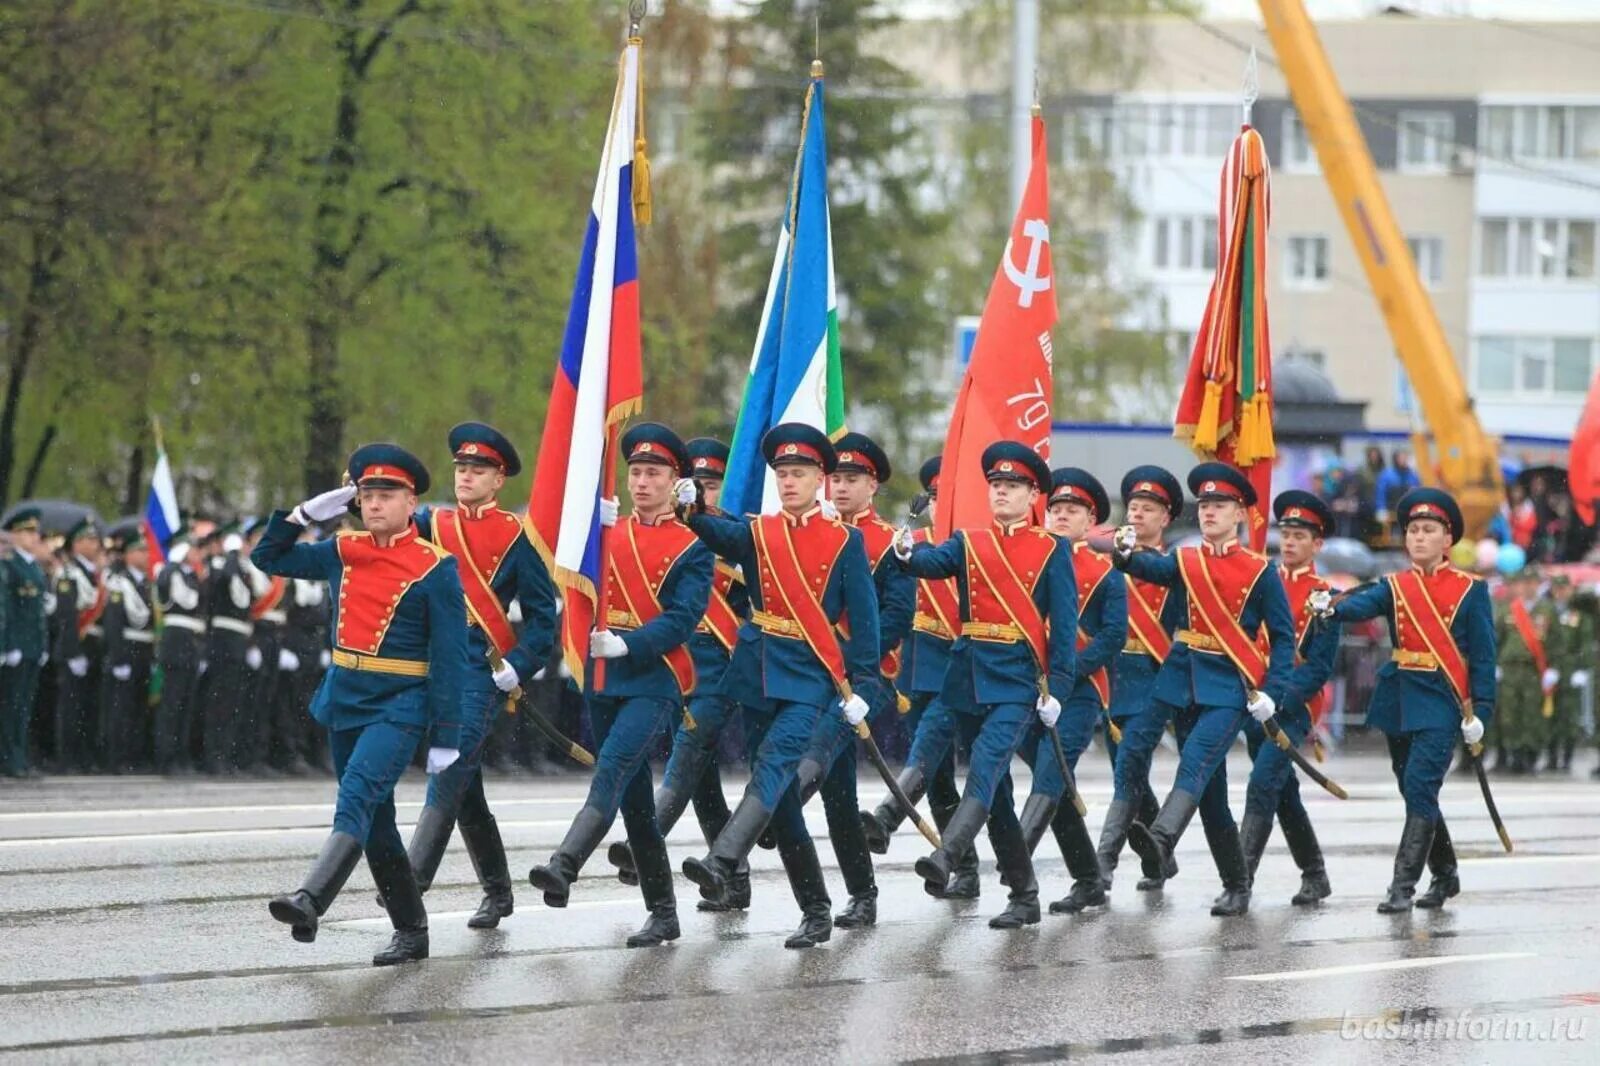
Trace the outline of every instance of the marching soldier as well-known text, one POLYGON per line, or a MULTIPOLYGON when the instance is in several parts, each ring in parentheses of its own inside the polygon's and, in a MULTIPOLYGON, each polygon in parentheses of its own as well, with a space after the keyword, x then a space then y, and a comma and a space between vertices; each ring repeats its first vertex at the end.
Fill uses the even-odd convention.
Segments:
POLYGON ((680 713, 684 698, 695 689, 696 677, 688 642, 705 612, 715 564, 711 553, 674 514, 675 485, 692 470, 682 439, 662 424, 640 423, 624 433, 620 444, 627 463, 632 515, 618 523, 614 509, 600 520, 612 528, 607 552, 610 588, 604 627, 590 633, 586 694, 594 735, 600 746, 588 796, 558 849, 546 863, 530 869, 530 883, 543 891, 547 906, 565 908, 572 883, 621 810, 648 915, 646 924, 626 941, 628 947, 647 947, 678 939, 680 933, 669 859, 656 816, 648 757, 680 713))
POLYGON ((218 532, 222 557, 208 568, 206 601, 210 612, 201 712, 203 716, 202 750, 204 771, 213 775, 231 772, 235 767, 246 691, 250 675, 261 666, 260 651, 251 644, 253 629, 250 612, 256 596, 241 556, 244 540, 234 526, 218 532))
POLYGON ((1570 772, 1572 755, 1582 734, 1582 692, 1589 684, 1597 653, 1594 619, 1590 613, 1579 609, 1575 602, 1571 577, 1565 573, 1556 573, 1550 581, 1550 594, 1556 623, 1547 642, 1551 647, 1552 663, 1561 676, 1554 698, 1553 715, 1549 722, 1548 768, 1565 773, 1570 772))
MULTIPOLYGON (((918 579, 912 631, 903 643, 905 657, 895 686, 911 702, 905 719, 912 746, 897 783, 914 804, 926 793, 936 826, 942 832, 959 805, 961 796, 955 781, 955 746, 943 741, 936 767, 925 766, 923 757, 933 745, 920 745, 923 721, 945 721, 941 695, 960 618, 958 583, 955 578, 918 579)), ((862 811, 858 813, 870 852, 886 855, 891 835, 908 814, 890 795, 872 812, 862 811)), ((975 849, 968 849, 958 861, 942 897, 948 899, 977 899, 981 890, 975 849)), ((923 463, 918 476, 928 497, 927 512, 931 520, 936 512, 941 456, 934 456, 923 463)), ((912 532, 913 543, 930 543, 930 529, 920 528, 912 532)), ((944 730, 931 730, 930 734, 946 735, 944 730)))
POLYGON ((878 610, 861 531, 823 515, 817 502, 823 478, 835 470, 836 452, 825 434, 808 424, 784 423, 771 428, 762 439, 762 453, 775 474, 781 509, 779 514, 744 517, 709 514, 696 504, 697 487, 687 478, 677 485, 677 500, 690 528, 721 558, 741 568, 750 584, 751 618, 742 626, 721 689, 741 705, 752 777, 739 804, 704 859, 685 859, 682 872, 711 900, 724 900, 732 879, 769 822, 803 918, 800 927, 784 946, 803 949, 828 941, 832 931, 831 902, 793 780, 821 715, 841 712, 852 725, 865 719, 870 707, 860 692, 870 692, 878 677, 878 610), (834 628, 847 615, 848 635, 834 628))
POLYGON ((936 724, 921 723, 948 748, 952 732, 959 731, 972 753, 962 799, 942 836, 943 846, 915 864, 928 892, 937 896, 944 890, 955 865, 985 824, 1010 893, 1007 908, 989 922, 991 928, 1012 929, 1039 922, 1038 888, 1030 858, 1013 805, 1007 768, 1036 718, 1048 729, 1054 727, 1075 684, 1077 597, 1069 548, 1030 519, 1035 500, 1052 485, 1049 467, 1029 446, 1003 440, 987 447, 980 458, 988 482, 992 527, 958 532, 941 545, 914 545, 908 528, 896 535, 895 552, 918 578, 958 578, 961 595, 961 636, 954 645, 943 696, 949 711, 936 724))
MULTIPOLYGON (((1332 672, 1339 641, 1337 626, 1311 627, 1310 601, 1313 593, 1329 591, 1329 585, 1316 571, 1315 559, 1333 522, 1332 510, 1315 495, 1301 490, 1288 490, 1274 500, 1273 509, 1280 535, 1280 560, 1278 571, 1286 592, 1295 628, 1295 664, 1277 714, 1280 727, 1296 746, 1305 742, 1323 698, 1323 688, 1332 672)), ((1252 883, 1276 816, 1294 861, 1301 872, 1301 887, 1290 900, 1294 906, 1309 906, 1332 894, 1322 854, 1299 790, 1299 782, 1291 759, 1276 743, 1268 742, 1262 726, 1252 718, 1244 726, 1253 767, 1248 782, 1245 809, 1239 832, 1252 883)))
POLYGON ((23 507, 5 521, 4 530, 10 539, 10 558, 1 563, 7 578, 0 591, 6 598, 3 633, 0 639, 0 770, 13 778, 30 775, 29 751, 30 724, 41 671, 48 660, 48 638, 45 602, 50 590, 40 562, 43 550, 39 529, 41 515, 36 507, 23 507))
MULTIPOLYGON (((1109 666, 1122 653, 1127 641, 1127 596, 1125 582, 1114 572, 1108 557, 1089 548, 1087 537, 1092 527, 1109 517, 1109 499, 1103 485, 1087 471, 1068 466, 1054 471, 1046 515, 1051 531, 1071 546, 1079 612, 1076 639, 1077 661, 1076 683, 1064 704, 1058 726, 1062 750, 1074 772, 1081 754, 1088 747, 1097 724, 1108 714, 1112 692, 1109 666)), ((1050 905, 1051 913, 1069 914, 1106 903, 1107 898, 1094 844, 1083 818, 1072 803, 1062 803, 1066 786, 1054 754, 1054 744, 1044 729, 1033 726, 1023 748, 1033 770, 1033 787, 1019 818, 1024 840, 1031 855, 1049 826, 1057 841, 1074 882, 1068 895, 1050 905)))
POLYGON ((55 737, 56 754, 63 770, 91 770, 105 755, 99 748, 96 725, 100 693, 100 669, 103 657, 103 630, 101 622, 108 601, 103 564, 103 542, 92 519, 85 515, 67 533, 67 549, 54 583, 57 606, 53 655, 58 667, 55 737))
POLYGON ((192 538, 181 532, 172 542, 167 560, 154 581, 154 597, 163 622, 156 656, 162 672, 162 687, 154 725, 154 759, 156 772, 164 774, 191 770, 191 745, 203 683, 201 671, 206 652, 207 584, 206 561, 215 542, 209 535, 192 538))
POLYGON ((1546 729, 1546 719, 1553 715, 1554 694, 1560 675, 1545 646, 1546 636, 1552 632, 1555 613, 1550 604, 1539 597, 1540 575, 1536 569, 1526 568, 1516 574, 1510 583, 1508 600, 1495 610, 1498 691, 1495 737, 1507 750, 1510 771, 1517 774, 1534 772, 1546 729))
MULTIPOLYGON (((1113 667, 1109 716, 1123 734, 1120 744, 1108 738, 1107 749, 1113 767, 1114 793, 1103 822, 1096 855, 1108 892, 1134 818, 1149 826, 1159 813, 1148 773, 1167 724, 1152 696, 1158 673, 1172 651, 1172 634, 1179 628, 1186 612, 1183 590, 1143 579, 1128 571, 1124 576, 1128 631, 1127 640, 1113 667)), ((1163 533, 1182 512, 1185 498, 1177 478, 1161 467, 1146 464, 1126 472, 1120 487, 1126 510, 1125 521, 1134 533, 1135 551, 1165 556, 1163 533)), ((1159 890, 1178 870, 1170 854, 1164 863, 1144 863, 1138 891, 1159 890)))
MULTIPOLYGON (((737 704, 720 690, 740 626, 749 614, 749 600, 741 574, 725 562, 717 560, 707 609, 688 645, 695 667, 696 685, 673 736, 670 754, 655 796, 657 824, 664 838, 673 829, 691 799, 708 848, 731 816, 722 787, 716 752, 725 728, 732 722, 737 704)), ((707 513, 720 514, 719 503, 729 452, 726 443, 703 436, 686 442, 693 478, 707 513)), ((723 900, 697 900, 697 910, 713 913, 746 909, 751 902, 748 860, 741 860, 729 882, 723 900)), ((637 873, 627 841, 616 841, 608 851, 623 883, 637 884, 637 873)))
POLYGON ((151 759, 152 725, 149 700, 150 678, 154 655, 154 597, 149 572, 149 549, 138 521, 109 530, 113 546, 121 558, 107 579, 109 601, 104 615, 105 653, 100 733, 107 768, 115 773, 145 767, 151 759))
POLYGON ((1293 662, 1295 632, 1282 581, 1266 559, 1239 544, 1238 527, 1257 498, 1249 480, 1227 463, 1209 462, 1193 468, 1187 482, 1195 495, 1203 543, 1166 556, 1135 552, 1136 536, 1128 526, 1117 531, 1113 556, 1116 565, 1136 577, 1184 590, 1189 626, 1178 631, 1176 643, 1157 676, 1151 699, 1163 720, 1172 719, 1180 746, 1180 762, 1173 788, 1153 823, 1133 822, 1127 840, 1148 866, 1165 865, 1195 812, 1201 809, 1207 837, 1224 889, 1210 910, 1215 917, 1246 913, 1250 896, 1249 874, 1237 827, 1227 803, 1225 759, 1247 715, 1266 722, 1283 702, 1293 662), (1269 644, 1264 652, 1256 640, 1264 626, 1269 644))
POLYGON ((305 501, 290 512, 275 511, 252 560, 266 574, 328 581, 334 603, 332 664, 311 711, 328 730, 339 786, 332 832, 299 890, 271 901, 270 912, 300 942, 313 942, 322 917, 364 853, 395 930, 389 946, 373 956, 376 967, 427 958, 429 949, 426 911, 395 818, 393 791, 419 744, 427 738, 427 773, 436 774, 458 760, 462 722, 479 708, 466 706, 467 634, 463 591, 453 556, 419 537, 413 520, 419 495, 430 488, 429 472, 417 458, 393 444, 370 444, 354 451, 347 466, 348 484, 305 501), (343 514, 355 498, 366 529, 314 544, 296 543, 303 528, 343 514))
POLYGON ((1439 794, 1459 735, 1469 747, 1478 743, 1495 710, 1495 621, 1486 584, 1448 563, 1448 551, 1465 529, 1459 507, 1452 497, 1438 489, 1420 488, 1407 493, 1396 507, 1411 568, 1346 595, 1330 607, 1315 603, 1318 613, 1339 623, 1387 617, 1394 649, 1390 662, 1381 667, 1366 721, 1387 735, 1392 768, 1405 801, 1406 816, 1387 897, 1377 908, 1380 913, 1409 913, 1425 859, 1432 873, 1430 888, 1414 905, 1437 909, 1460 891, 1456 856, 1439 807, 1439 794))
MULTIPOLYGON (((875 513, 875 492, 892 476, 888 457, 877 443, 862 433, 846 433, 835 442, 836 466, 829 478, 831 504, 843 522, 861 532, 872 574, 878 610, 881 681, 873 688, 868 724, 898 705, 894 681, 900 670, 900 646, 910 630, 915 605, 916 579, 890 557, 896 529, 875 513)), ((839 928, 866 928, 875 925, 877 892, 870 850, 860 819, 857 798, 856 733, 846 718, 824 714, 819 721, 811 743, 797 770, 796 785, 803 805, 820 787, 831 841, 849 897, 846 909, 834 918, 839 928)))
MULTIPOLYGON (((279 659, 280 674, 272 715, 270 761, 275 768, 296 776, 308 773, 313 765, 323 765, 326 757, 317 739, 320 731, 307 711, 328 664, 327 623, 330 614, 325 585, 318 581, 293 578, 285 596, 286 622, 279 659)), ((298 539, 311 544, 320 539, 315 530, 307 530, 298 539)))
POLYGON ((484 792, 481 765, 487 739, 496 718, 523 681, 540 679, 555 638, 555 591, 547 570, 516 515, 498 506, 498 494, 507 478, 521 472, 520 458, 510 440, 492 427, 475 421, 454 426, 447 441, 453 455, 455 508, 418 513, 420 534, 455 556, 465 594, 468 620, 468 699, 472 713, 463 724, 460 761, 433 777, 408 850, 420 890, 429 890, 454 826, 458 827, 484 892, 484 899, 468 923, 469 928, 494 928, 513 911, 514 900, 506 850, 484 792), (506 613, 513 602, 523 618, 519 635, 506 613))

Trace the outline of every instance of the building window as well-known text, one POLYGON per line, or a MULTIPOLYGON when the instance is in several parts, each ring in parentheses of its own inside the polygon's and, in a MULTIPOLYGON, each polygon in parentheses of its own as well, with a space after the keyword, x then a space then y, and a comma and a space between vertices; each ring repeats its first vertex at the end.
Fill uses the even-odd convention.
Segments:
POLYGON ((1329 242, 1327 236, 1301 236, 1288 237, 1286 285, 1296 288, 1309 288, 1320 287, 1326 283, 1329 275, 1329 242))
POLYGON ((1596 221, 1591 219, 1571 219, 1485 218, 1480 225, 1479 275, 1486 278, 1523 278, 1547 281, 1588 281, 1596 278, 1596 221))
POLYGON ((1477 339, 1475 379, 1478 392, 1507 398, 1573 400, 1587 394, 1593 373, 1593 337, 1484 336, 1477 339))
POLYGON ((1068 112, 1065 123, 1064 158, 1067 163, 1100 163, 1111 158, 1114 142, 1115 125, 1112 110, 1102 107, 1082 107, 1068 112))
POLYGON ((1421 112, 1401 111, 1398 122, 1398 150, 1399 166, 1402 171, 1437 172, 1447 168, 1453 151, 1454 131, 1454 117, 1448 112, 1421 112))
POLYGON ((1216 232, 1217 220, 1215 216, 1158 216, 1152 219, 1152 246, 1151 263, 1155 270, 1183 273, 1198 273, 1212 271, 1216 268, 1217 245, 1216 232))
POLYGON ((1425 287, 1431 289, 1440 288, 1443 282, 1443 238, 1428 236, 1409 236, 1406 241, 1417 268, 1419 277, 1425 287))
POLYGON ((1302 173, 1316 173, 1318 165, 1306 128, 1293 108, 1285 109, 1283 117, 1283 134, 1280 166, 1287 172, 1302 173))
POLYGON ((1530 159, 1563 159, 1585 161, 1600 160, 1600 106, 1542 105, 1493 105, 1482 108, 1480 143, 1484 152, 1491 157, 1530 159))
POLYGON ((1118 150, 1122 156, 1138 158, 1222 160, 1239 132, 1239 110, 1236 104, 1128 101, 1117 104, 1114 121, 1118 132, 1118 150))
POLYGON ((1285 362, 1299 363, 1313 367, 1320 371, 1326 369, 1326 353, 1321 349, 1301 347, 1293 344, 1284 351, 1283 358, 1285 362))

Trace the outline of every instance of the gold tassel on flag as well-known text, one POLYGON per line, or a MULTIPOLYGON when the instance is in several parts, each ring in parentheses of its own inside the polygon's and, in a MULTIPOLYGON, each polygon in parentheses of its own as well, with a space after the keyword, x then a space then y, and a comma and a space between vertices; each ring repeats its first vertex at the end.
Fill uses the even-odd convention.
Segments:
POLYGON ((634 145, 633 180, 632 184, 634 217, 637 225, 643 226, 651 223, 653 214, 650 164, 647 154, 647 142, 645 130, 645 107, 644 74, 642 52, 642 37, 632 36, 629 43, 638 47, 640 55, 637 82, 636 134, 634 145))
POLYGON ((1219 442, 1219 426, 1222 385, 1218 380, 1206 380, 1202 408, 1194 430, 1193 447, 1209 453, 1215 453, 1219 442))

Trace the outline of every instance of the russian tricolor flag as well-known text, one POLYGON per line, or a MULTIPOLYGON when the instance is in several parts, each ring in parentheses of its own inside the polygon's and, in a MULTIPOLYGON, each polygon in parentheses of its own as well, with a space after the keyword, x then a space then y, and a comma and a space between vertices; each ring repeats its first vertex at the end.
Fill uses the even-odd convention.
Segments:
POLYGON ((639 410, 642 399, 641 341, 635 232, 633 154, 638 118, 639 46, 631 41, 622 53, 612 109, 530 495, 526 521, 530 538, 543 557, 563 595, 563 650, 573 677, 582 681, 590 631, 595 622, 601 583, 602 548, 598 500, 613 491, 614 466, 608 458, 619 424, 639 410))
POLYGON ((170 465, 163 447, 158 442, 156 463, 142 518, 143 532, 149 547, 152 569, 166 562, 166 551, 181 522, 170 465))

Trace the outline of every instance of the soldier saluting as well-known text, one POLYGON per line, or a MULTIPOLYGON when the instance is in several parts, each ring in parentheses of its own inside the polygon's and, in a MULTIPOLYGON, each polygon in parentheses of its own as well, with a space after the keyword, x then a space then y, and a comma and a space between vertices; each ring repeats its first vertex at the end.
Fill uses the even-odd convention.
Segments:
POLYGON ((427 915, 395 818, 393 790, 420 743, 428 741, 427 771, 434 775, 458 760, 462 721, 480 708, 466 705, 466 611, 455 558, 420 537, 413 519, 419 494, 429 490, 429 472, 415 456, 393 444, 370 444, 356 450, 347 464, 348 485, 317 495, 289 512, 275 511, 252 557, 255 565, 268 574, 328 581, 334 602, 332 664, 312 704, 312 715, 327 728, 339 787, 332 833, 299 889, 270 902, 272 917, 290 926, 296 941, 313 942, 319 923, 364 852, 395 929, 390 946, 373 957, 374 965, 384 966, 428 957, 427 915), (365 531, 343 532, 329 542, 296 543, 300 533, 309 523, 330 521, 356 499, 365 531))
POLYGON ((1380 913, 1409 913, 1425 860, 1434 875, 1429 890, 1414 904, 1435 909, 1460 891, 1455 853, 1439 805, 1439 793, 1459 736, 1470 746, 1479 743, 1495 708, 1495 630, 1492 605, 1485 583, 1448 563, 1448 551, 1465 530, 1460 510, 1451 495, 1425 487, 1405 494, 1396 508, 1411 568, 1349 594, 1330 606, 1319 600, 1318 613, 1339 623, 1386 617, 1395 651, 1381 669, 1369 706, 1367 722, 1387 735, 1392 768, 1405 801, 1406 815, 1387 897, 1377 906, 1380 913))

